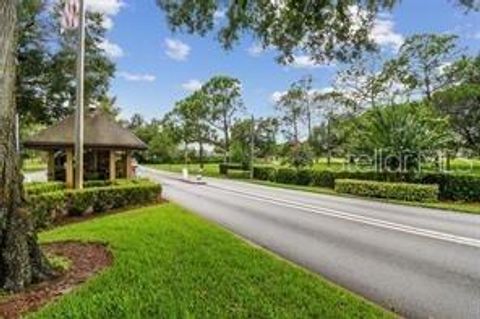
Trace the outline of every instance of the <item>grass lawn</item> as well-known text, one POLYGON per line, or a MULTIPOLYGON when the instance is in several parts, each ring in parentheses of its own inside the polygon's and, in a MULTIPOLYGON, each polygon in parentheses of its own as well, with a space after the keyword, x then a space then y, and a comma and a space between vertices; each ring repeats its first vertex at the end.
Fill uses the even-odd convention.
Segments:
POLYGON ((113 267, 93 279, 77 290, 39 312, 30 316, 34 318, 242 318, 392 318, 392 314, 330 283, 323 279, 247 243, 219 227, 173 204, 167 204, 135 210, 121 214, 103 217, 79 224, 62 227, 41 235, 41 241, 46 242, 75 239, 79 240, 108 242, 115 258, 113 267))
MULTIPOLYGON (((165 171, 180 173, 185 166, 184 164, 149 164, 148 167, 165 171)), ((216 177, 220 177, 218 164, 204 164, 203 175, 205 176, 216 177)), ((187 166, 190 175, 197 175, 200 171, 200 164, 189 164, 187 166)))
POLYGON ((36 158, 33 159, 28 159, 24 160, 22 168, 23 173, 24 172, 33 172, 45 170, 47 169, 47 164, 40 159, 36 158))

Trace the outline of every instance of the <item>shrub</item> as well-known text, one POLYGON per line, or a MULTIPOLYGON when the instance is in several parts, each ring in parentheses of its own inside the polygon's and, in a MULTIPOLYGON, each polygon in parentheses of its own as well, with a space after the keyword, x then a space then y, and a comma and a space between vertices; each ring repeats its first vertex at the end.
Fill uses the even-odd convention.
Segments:
POLYGON ((35 226, 39 229, 47 227, 53 223, 59 218, 67 215, 74 216, 80 216, 88 212, 95 213, 99 213, 114 209, 122 208, 130 206, 153 203, 159 200, 162 190, 161 185, 145 180, 140 180, 126 181, 117 181, 110 186, 86 188, 81 190, 68 190, 45 193, 28 197, 27 202, 28 207, 33 217, 35 226))
POLYGON ((368 197, 381 198, 395 199, 408 201, 429 202, 433 202, 438 200, 439 189, 438 185, 428 185, 404 183, 394 183, 343 179, 335 180, 335 191, 339 192, 368 197))
POLYGON ((287 168, 282 168, 277 170, 276 182, 280 183, 289 184, 296 184, 297 182, 297 172, 295 169, 287 168))
POLYGON ((469 202, 480 201, 480 176, 472 175, 459 175, 440 173, 427 173, 429 174, 424 174, 419 177, 419 182, 425 184, 438 184, 440 191, 440 199, 445 200, 467 201, 469 202))
POLYGON ((32 196, 41 194, 46 193, 53 192, 65 189, 65 183, 61 182, 47 182, 43 183, 29 183, 25 184, 25 191, 28 196, 32 196))
POLYGON ((334 188, 335 184, 335 173, 331 171, 325 171, 313 170, 312 173, 312 186, 331 188, 334 188))
POLYGON ((31 215, 33 220, 33 224, 36 229, 40 229, 45 228, 51 225, 54 221, 63 216, 67 213, 66 210, 65 191, 55 191, 48 193, 44 193, 37 195, 30 196, 27 200, 27 207, 31 215))
POLYGON ((311 185, 313 178, 313 170, 307 169, 297 170, 296 184, 300 185, 305 186, 311 185))
POLYGON ((222 175, 228 175, 229 170, 248 170, 248 168, 246 165, 239 163, 223 163, 219 164, 219 173, 222 175))
POLYGON ((262 166, 260 167, 254 167, 254 178, 259 180, 275 182, 276 180, 276 170, 274 167, 262 166))

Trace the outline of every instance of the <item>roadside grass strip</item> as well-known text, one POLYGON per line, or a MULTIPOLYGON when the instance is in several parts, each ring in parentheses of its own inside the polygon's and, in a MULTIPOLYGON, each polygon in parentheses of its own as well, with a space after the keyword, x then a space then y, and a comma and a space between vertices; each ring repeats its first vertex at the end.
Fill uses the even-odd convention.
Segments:
POLYGON ((393 318, 394 315, 308 271, 283 260, 250 244, 218 226, 172 203, 134 210, 123 214, 108 216, 56 229, 41 235, 41 241, 46 242, 70 240, 107 242, 114 256, 114 265, 80 288, 39 312, 31 315, 31 318, 337 318, 393 318))

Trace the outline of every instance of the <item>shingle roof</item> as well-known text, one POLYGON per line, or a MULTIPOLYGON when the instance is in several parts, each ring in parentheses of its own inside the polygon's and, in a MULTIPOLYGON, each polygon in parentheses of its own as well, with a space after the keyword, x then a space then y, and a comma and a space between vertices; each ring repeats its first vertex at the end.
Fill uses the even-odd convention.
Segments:
MULTIPOLYGON (((100 112, 89 112, 85 115, 84 126, 84 146, 90 148, 111 148, 118 149, 141 150, 147 149, 147 145, 137 137, 133 133, 119 125, 108 116, 100 112)), ((26 140, 23 144, 26 148, 43 149, 50 149, 56 147, 74 147, 74 138, 75 116, 70 116, 56 124, 42 131, 38 134, 26 140)))

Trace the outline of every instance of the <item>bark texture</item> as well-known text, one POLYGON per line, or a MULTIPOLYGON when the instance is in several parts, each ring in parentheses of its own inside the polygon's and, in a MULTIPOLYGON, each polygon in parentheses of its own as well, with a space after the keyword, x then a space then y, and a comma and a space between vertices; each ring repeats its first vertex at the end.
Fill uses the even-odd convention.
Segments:
POLYGON ((15 117, 16 111, 15 98, 15 60, 17 11, 20 0, 0 0, 0 284, 4 289, 12 291, 20 291, 30 284, 41 281, 53 276, 53 272, 46 259, 38 246, 36 234, 33 228, 29 214, 24 208, 24 200, 19 157, 16 150, 15 135, 15 117))

